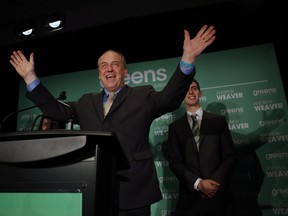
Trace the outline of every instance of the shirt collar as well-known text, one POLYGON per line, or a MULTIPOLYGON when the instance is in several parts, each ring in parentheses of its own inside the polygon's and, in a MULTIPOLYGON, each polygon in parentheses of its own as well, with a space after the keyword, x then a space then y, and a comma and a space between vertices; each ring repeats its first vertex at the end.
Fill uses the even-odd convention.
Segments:
MULTIPOLYGON (((110 93, 107 89, 103 88, 104 90, 104 94, 107 98, 109 94, 110 93)), ((115 93, 116 95, 121 91, 124 86, 123 87, 116 91, 115 93)))
MULTIPOLYGON (((203 113, 203 109, 201 106, 195 113, 197 116, 198 121, 200 119, 202 119, 203 113)), ((193 113, 188 111, 187 110, 187 115, 191 116, 193 113)))

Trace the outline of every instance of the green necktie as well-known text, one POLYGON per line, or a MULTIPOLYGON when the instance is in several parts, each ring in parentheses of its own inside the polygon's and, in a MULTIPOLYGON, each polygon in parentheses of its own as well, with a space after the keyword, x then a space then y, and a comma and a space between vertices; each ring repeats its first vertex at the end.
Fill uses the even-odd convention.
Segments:
POLYGON ((195 142, 196 142, 198 151, 199 151, 199 146, 200 132, 200 128, 199 123, 197 119, 197 114, 193 114, 191 115, 192 121, 192 131, 194 136, 195 142))

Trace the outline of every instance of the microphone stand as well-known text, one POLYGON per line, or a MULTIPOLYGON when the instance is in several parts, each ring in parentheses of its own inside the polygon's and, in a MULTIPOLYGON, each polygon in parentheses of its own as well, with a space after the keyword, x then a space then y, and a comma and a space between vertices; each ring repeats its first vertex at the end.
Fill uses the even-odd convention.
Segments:
POLYGON ((34 105, 23 109, 17 110, 8 114, 1 122, 0 128, 0 132, 1 134, 4 128, 4 125, 7 119, 14 115, 18 113, 23 112, 27 110, 33 109, 34 108, 43 106, 51 103, 55 101, 64 100, 66 99, 66 92, 64 91, 62 91, 59 96, 59 97, 54 100, 53 100, 49 102, 37 105, 34 105))
POLYGON ((39 115, 34 119, 31 129, 33 131, 36 123, 38 119, 44 117, 44 116, 45 115, 41 114, 39 115))

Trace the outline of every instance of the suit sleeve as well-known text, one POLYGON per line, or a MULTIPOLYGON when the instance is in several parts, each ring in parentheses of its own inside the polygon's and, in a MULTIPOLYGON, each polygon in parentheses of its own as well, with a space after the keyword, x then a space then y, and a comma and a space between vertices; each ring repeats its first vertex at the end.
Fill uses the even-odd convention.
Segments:
POLYGON ((221 148, 222 162, 218 169, 213 173, 212 178, 213 179, 217 180, 223 187, 226 183, 230 178, 235 168, 237 162, 236 158, 235 149, 232 137, 230 131, 228 127, 228 124, 225 118, 226 117, 220 118, 221 122, 221 132, 220 136, 221 148))
POLYGON ((162 91, 158 92, 154 91, 149 95, 149 98, 154 102, 153 104, 153 108, 154 118, 156 118, 168 112, 172 112, 173 111, 179 107, 183 101, 191 83, 196 73, 196 69, 195 66, 191 74, 187 75, 183 73, 180 69, 179 65, 178 65, 175 71, 162 91))
POLYGON ((40 83, 37 87, 34 88, 31 92, 27 92, 25 96, 29 99, 36 105, 37 105, 42 112, 42 113, 51 117, 57 120, 64 121, 68 121, 71 116, 73 116, 73 111, 71 106, 66 106, 62 104, 49 92, 47 88, 40 83))
MULTIPOLYGON (((169 163, 170 168, 177 178, 182 186, 186 187, 188 191, 195 191, 194 186, 194 184, 197 179, 200 175, 198 170, 192 167, 187 168, 187 160, 185 163, 186 154, 193 152, 193 150, 188 148, 193 146, 192 144, 188 145, 184 144, 183 140, 185 140, 189 143, 191 138, 192 140, 193 138, 194 137, 187 138, 183 138, 183 132, 178 132, 179 128, 174 124, 170 124, 169 126, 169 130, 168 139, 164 145, 164 154, 169 163), (185 145, 186 146, 181 146, 181 145, 185 145)), ((191 158, 190 154, 189 157, 191 158)))

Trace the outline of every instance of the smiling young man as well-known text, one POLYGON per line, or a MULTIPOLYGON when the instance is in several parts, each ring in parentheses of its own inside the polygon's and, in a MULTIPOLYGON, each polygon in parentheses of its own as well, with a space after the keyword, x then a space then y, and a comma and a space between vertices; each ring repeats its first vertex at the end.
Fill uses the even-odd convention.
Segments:
POLYGON ((183 116, 169 125, 168 139, 163 148, 165 154, 169 162, 169 166, 179 181, 179 196, 174 215, 185 216, 232 216, 226 213, 226 201, 232 198, 229 186, 229 180, 234 170, 236 163, 234 144, 225 117, 208 112, 203 109, 200 104, 200 99, 202 95, 199 83, 194 78, 184 100, 186 112, 183 116))
POLYGON ((115 133, 130 163, 130 168, 126 170, 122 170, 118 172, 119 185, 119 202, 117 207, 118 215, 123 216, 127 215, 134 216, 146 216, 150 215, 150 206, 163 198, 160 189, 152 152, 149 143, 149 132, 151 124, 153 120, 168 112, 171 112, 180 106, 195 74, 195 68, 194 64, 196 59, 203 51, 207 47, 215 40, 215 30, 213 26, 204 25, 194 38, 190 39, 190 35, 188 31, 184 29, 183 55, 180 62, 176 67, 175 71, 168 83, 161 91, 157 92, 151 85, 135 87, 131 87, 124 84, 124 79, 127 74, 126 60, 122 54, 113 50, 109 50, 103 53, 98 60, 98 66, 99 78, 104 88, 102 92, 85 94, 76 101, 68 102, 70 108, 57 102, 51 94, 44 86, 37 77, 34 66, 34 54, 32 53, 28 61, 21 51, 13 51, 10 62, 27 85, 28 93, 25 95, 36 104, 42 104, 54 100, 56 103, 48 103, 48 105, 40 107, 42 112, 56 119, 63 120, 67 120, 74 115, 74 122, 80 125, 81 130, 107 131, 111 131, 115 133))

